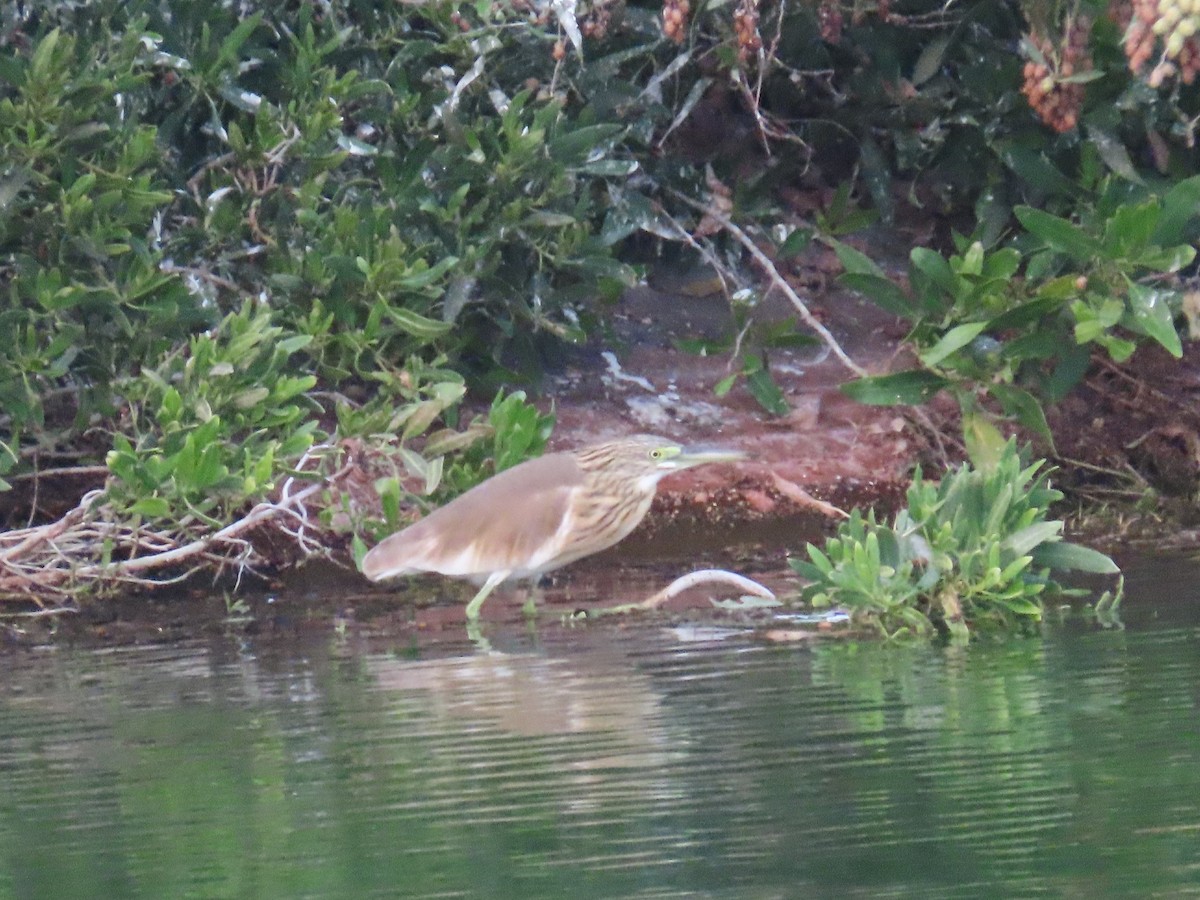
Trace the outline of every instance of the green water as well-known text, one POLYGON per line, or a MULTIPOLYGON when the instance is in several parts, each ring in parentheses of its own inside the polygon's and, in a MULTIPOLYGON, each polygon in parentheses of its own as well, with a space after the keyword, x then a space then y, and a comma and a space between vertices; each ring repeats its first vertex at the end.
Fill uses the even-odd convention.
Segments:
POLYGON ((303 632, 267 640, 229 634, 191 643, 98 651, 64 647, 6 652, 0 710, 0 897, 846 897, 1176 896, 1200 893, 1200 568, 1155 563, 1133 570, 1122 629, 1104 629, 1077 617, 1047 627, 1043 636, 954 649, 824 641, 776 646, 750 636, 643 627, 543 628, 538 636, 494 634, 495 654, 476 654, 464 645, 414 649, 409 640, 303 632))

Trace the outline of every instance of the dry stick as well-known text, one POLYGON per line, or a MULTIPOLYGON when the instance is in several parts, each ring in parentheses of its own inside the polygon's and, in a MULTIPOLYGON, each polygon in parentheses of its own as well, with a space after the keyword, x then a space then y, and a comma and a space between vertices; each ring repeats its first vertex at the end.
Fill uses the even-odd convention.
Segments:
POLYGON ((89 492, 83 499, 77 507, 69 511, 57 521, 44 526, 23 529, 24 532, 30 532, 19 543, 0 554, 0 565, 16 560, 22 554, 42 543, 49 541, 66 531, 83 516, 86 510, 86 505, 95 492, 89 492))
POLYGON ((7 612, 0 612, 0 618, 5 619, 36 619, 53 617, 69 613, 79 613, 78 609, 74 607, 53 607, 29 611, 7 612))
POLYGON ((168 274, 189 275, 201 280, 205 280, 217 286, 236 294, 242 291, 241 287, 235 283, 216 274, 200 268, 174 265, 174 264, 163 263, 159 265, 160 271, 168 274))
POLYGON ((80 477, 106 475, 110 472, 107 466, 95 465, 93 466, 72 466, 41 469, 35 472, 29 472, 8 476, 7 480, 14 484, 23 482, 62 476, 75 476, 80 477))
POLYGON ((707 569, 693 572, 678 578, 665 588, 640 603, 632 604, 633 608, 650 609, 661 605, 675 596, 692 587, 703 584, 718 583, 729 584, 749 594, 771 600, 775 600, 775 594, 764 586, 740 574, 720 569, 707 569))
POLYGON ((782 291, 798 312, 802 320, 822 339, 844 366, 859 377, 867 377, 869 373, 848 356, 834 337, 811 312, 799 296, 778 271, 773 262, 744 231, 723 214, 668 187, 669 192, 684 203, 708 215, 748 250, 754 258, 766 272, 773 285, 782 291))
POLYGON ((241 544, 244 551, 249 547, 239 534, 277 515, 291 516, 305 524, 308 517, 297 511, 309 497, 335 482, 350 470, 351 464, 347 464, 332 475, 294 494, 289 494, 279 503, 260 503, 241 519, 208 536, 178 547, 122 562, 54 570, 41 566, 36 573, 22 571, 19 555, 48 542, 62 556, 53 540, 59 536, 82 530, 94 532, 96 538, 112 535, 85 522, 80 528, 78 521, 86 512, 97 492, 89 492, 76 507, 56 522, 33 529, 20 541, 0 555, 0 564, 10 572, 7 576, 0 574, 0 588, 28 593, 39 590, 63 593, 58 584, 72 574, 77 578, 94 578, 105 577, 142 584, 165 584, 180 580, 192 572, 164 581, 138 577, 136 573, 173 564, 192 557, 208 558, 223 563, 227 558, 212 553, 210 548, 217 543, 241 544), (18 582, 14 587, 8 587, 8 582, 18 582))
POLYGON ((284 504, 260 503, 242 518, 212 534, 168 551, 116 564, 87 566, 75 571, 77 576, 84 577, 96 577, 102 574, 113 574, 114 568, 121 572, 134 572, 167 565, 204 552, 215 543, 230 542, 244 531, 281 513, 295 513, 294 507, 326 487, 349 471, 350 466, 346 465, 328 478, 313 484, 291 496, 284 504))

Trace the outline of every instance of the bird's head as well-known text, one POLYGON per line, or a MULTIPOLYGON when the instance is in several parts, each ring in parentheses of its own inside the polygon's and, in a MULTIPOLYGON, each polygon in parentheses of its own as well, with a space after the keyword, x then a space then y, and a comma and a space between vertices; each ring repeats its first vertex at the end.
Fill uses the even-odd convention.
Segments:
POLYGON ((583 452, 579 462, 584 468, 635 481, 642 487, 651 489, 663 477, 671 473, 708 463, 737 461, 746 457, 741 451, 712 448, 686 448, 671 440, 653 435, 636 435, 597 446, 583 452))

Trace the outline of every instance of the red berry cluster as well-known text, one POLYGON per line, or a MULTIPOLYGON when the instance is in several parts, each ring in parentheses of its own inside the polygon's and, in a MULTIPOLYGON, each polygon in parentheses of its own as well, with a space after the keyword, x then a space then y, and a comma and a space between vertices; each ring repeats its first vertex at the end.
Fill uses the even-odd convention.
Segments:
POLYGON ((1087 48, 1092 23, 1084 17, 1069 22, 1064 32, 1061 48, 1055 48, 1048 38, 1029 35, 1029 39, 1040 51, 1041 59, 1030 59, 1025 63, 1022 90, 1030 106, 1048 126, 1061 133, 1068 131, 1076 127, 1084 96, 1084 85, 1065 80, 1092 69, 1092 62, 1087 48))
POLYGON ((611 25, 613 16, 613 3, 609 0, 597 0, 592 6, 591 10, 583 19, 580 24, 580 29, 584 37, 600 40, 606 36, 611 25))
POLYGON ((1147 77, 1149 85, 1157 88, 1167 79, 1177 74, 1185 84, 1192 84, 1200 70, 1200 4, 1191 0, 1120 0, 1110 5, 1109 15, 1125 28, 1124 47, 1130 70, 1139 74, 1151 60, 1161 38, 1162 50, 1158 61, 1147 77))
POLYGON ((1156 40, 1152 30, 1153 23, 1157 20, 1157 0, 1138 0, 1137 4, 1129 3, 1123 4, 1128 8, 1123 45, 1130 70, 1135 73, 1140 72, 1153 55, 1156 40))
POLYGON ((666 37, 678 44, 682 44, 686 37, 688 16, 690 12, 690 0, 664 0, 663 7, 663 32, 666 37))
POLYGON ((759 17, 758 0, 742 0, 734 11, 733 18, 733 26, 738 46, 739 59, 744 62, 759 51, 762 47, 762 41, 758 29, 759 17))

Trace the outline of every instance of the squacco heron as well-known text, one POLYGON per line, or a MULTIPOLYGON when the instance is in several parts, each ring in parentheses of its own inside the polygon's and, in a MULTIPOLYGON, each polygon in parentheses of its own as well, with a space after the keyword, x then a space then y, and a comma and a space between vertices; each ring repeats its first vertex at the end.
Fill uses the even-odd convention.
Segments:
POLYGON ((665 438, 641 435, 607 442, 574 451, 547 454, 499 473, 407 528, 384 539, 362 559, 362 573, 373 581, 409 574, 429 572, 470 580, 482 586, 466 608, 467 620, 475 621, 487 596, 505 580, 536 577, 616 544, 632 532, 649 511, 659 480, 669 474, 706 463, 743 459, 744 453, 726 450, 688 450, 665 438))

